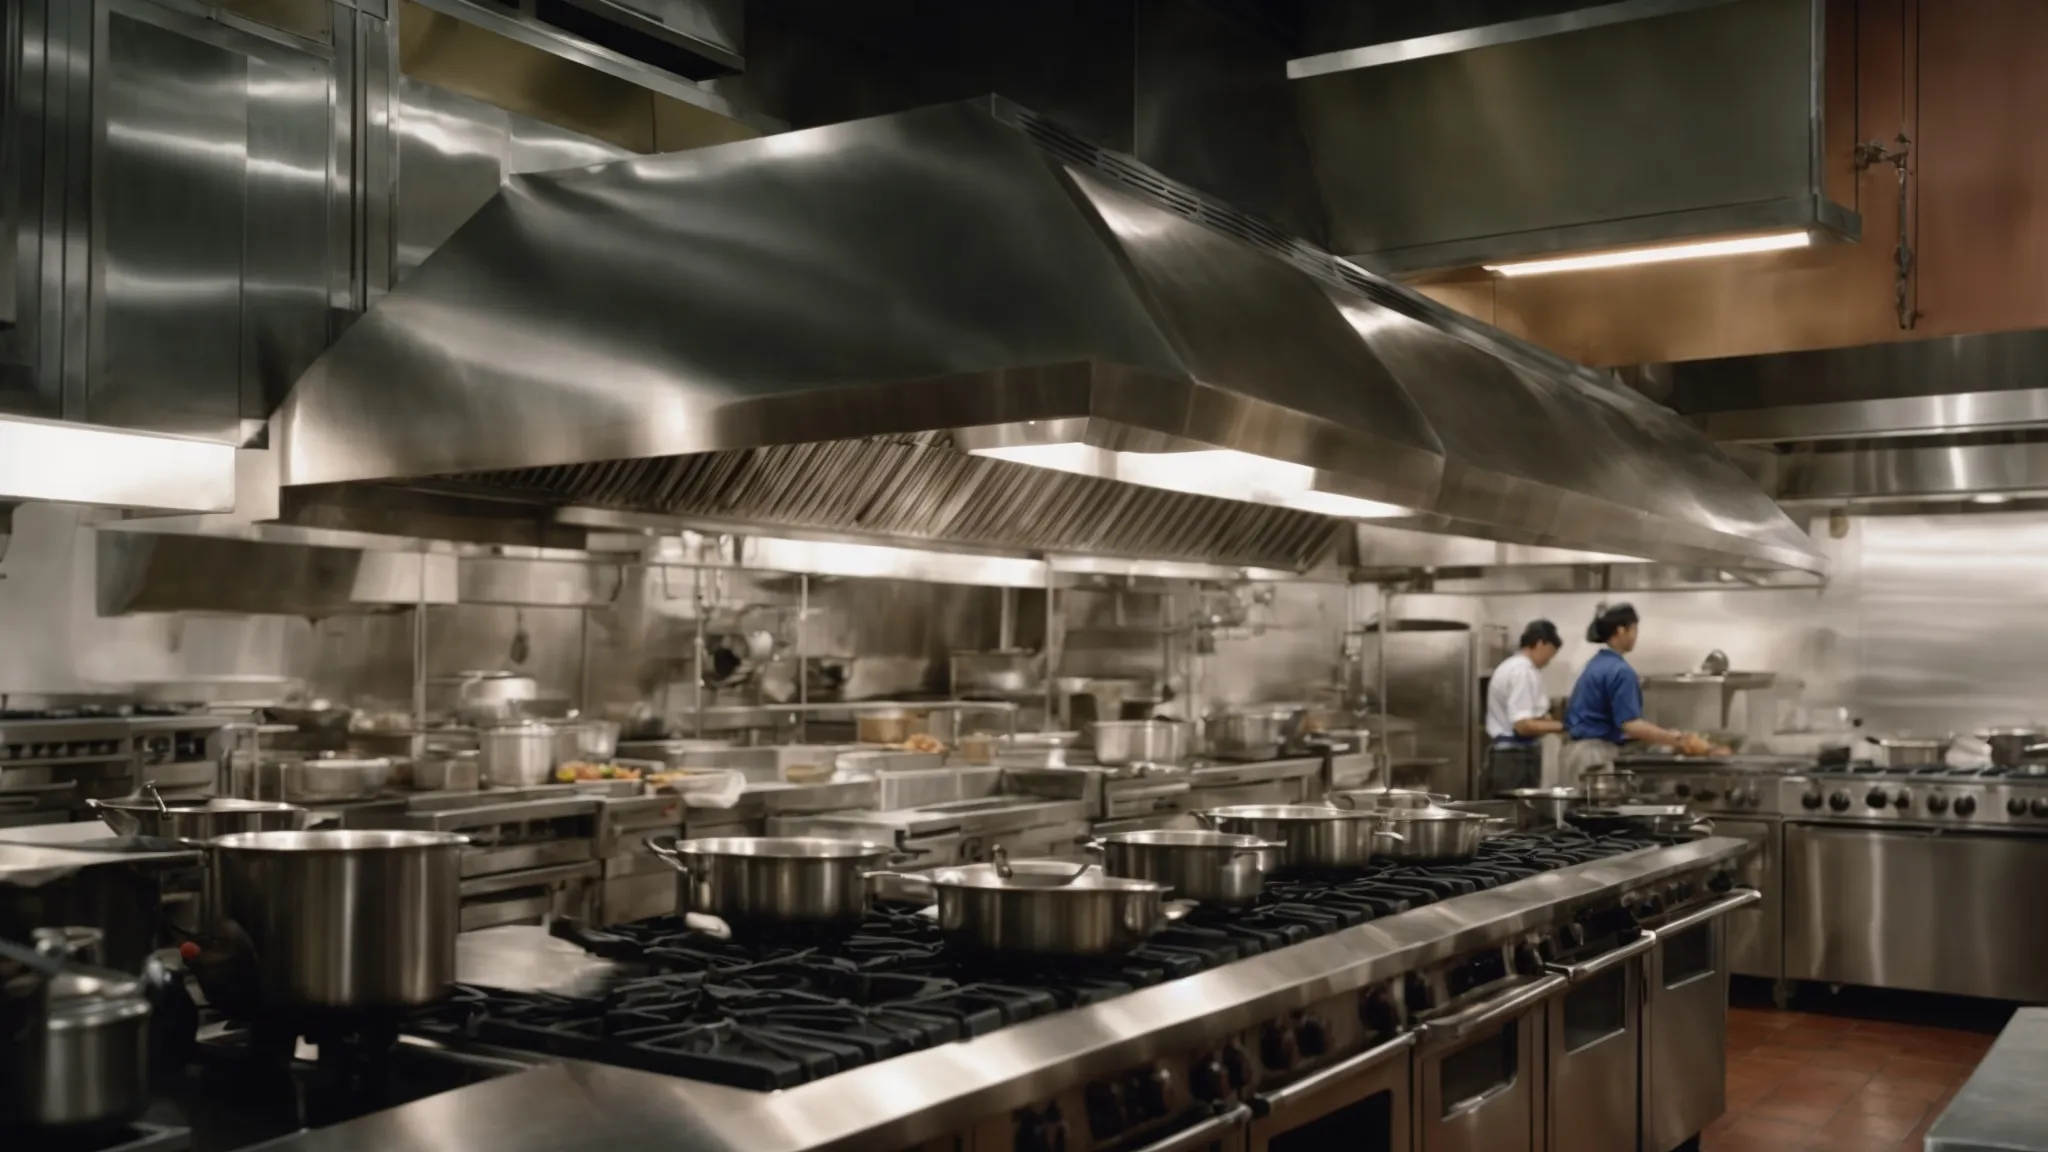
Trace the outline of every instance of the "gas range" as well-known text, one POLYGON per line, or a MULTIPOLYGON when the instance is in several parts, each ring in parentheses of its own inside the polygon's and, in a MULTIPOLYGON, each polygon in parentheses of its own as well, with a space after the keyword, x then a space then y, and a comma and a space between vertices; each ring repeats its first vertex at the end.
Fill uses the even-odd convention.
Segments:
MULTIPOLYGON (((603 1063, 759 1091, 785 1089, 903 1054, 1107 1000, 1400 913, 1562 868, 1656 847, 1657 841, 1624 836, 1594 837, 1568 830, 1494 838, 1471 864, 1383 867, 1355 878, 1275 880, 1259 905, 1241 912, 1198 909, 1123 959, 1080 965, 962 963, 946 954, 936 922, 907 905, 883 905, 844 943, 814 948, 752 950, 691 929, 675 917, 658 917, 597 931, 557 920, 553 932, 617 966, 602 995, 580 997, 470 985, 405 1025, 417 1037, 603 1063)), ((1262 1054, 1231 1059, 1225 1073, 1241 1080, 1329 1052, 1345 1031, 1389 1031, 1476 988, 1569 952, 1586 941, 1588 916, 1545 932, 1489 943, 1429 971, 1412 972, 1364 993, 1351 1025, 1304 1021, 1261 1040, 1262 1054)))
POLYGON ((1635 765, 1645 795, 1682 801, 1709 815, 1798 819, 1802 821, 1983 827, 2048 832, 2048 777, 2005 768, 1953 768, 1943 765, 1877 767, 1866 764, 1757 768, 1696 762, 1635 765))

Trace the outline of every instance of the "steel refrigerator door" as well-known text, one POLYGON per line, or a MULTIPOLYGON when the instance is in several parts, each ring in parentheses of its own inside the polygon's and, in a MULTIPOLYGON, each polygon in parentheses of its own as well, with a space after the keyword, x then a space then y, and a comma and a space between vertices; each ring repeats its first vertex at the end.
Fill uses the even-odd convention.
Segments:
MULTIPOLYGON (((1482 670, 1475 668, 1474 630, 1459 622, 1401 619, 1384 638, 1387 667, 1387 712, 1415 724, 1417 758, 1442 760, 1430 770, 1428 789, 1460 799, 1472 798, 1476 726, 1480 723, 1477 690, 1482 670)), ((1377 684, 1380 637, 1368 630, 1362 644, 1362 679, 1368 688, 1377 684)))

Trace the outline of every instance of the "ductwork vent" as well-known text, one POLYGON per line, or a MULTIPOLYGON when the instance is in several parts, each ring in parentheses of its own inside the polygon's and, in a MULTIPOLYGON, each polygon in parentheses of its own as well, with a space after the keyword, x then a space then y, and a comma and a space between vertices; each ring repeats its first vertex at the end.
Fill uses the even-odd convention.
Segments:
POLYGON ((1323 557, 1337 524, 1319 514, 1147 488, 973 456, 954 450, 942 433, 781 446, 671 457, 490 472, 443 478, 449 484, 511 493, 551 503, 589 505, 788 530, 851 534, 994 549, 1178 559, 1229 565, 1306 569, 1323 557))

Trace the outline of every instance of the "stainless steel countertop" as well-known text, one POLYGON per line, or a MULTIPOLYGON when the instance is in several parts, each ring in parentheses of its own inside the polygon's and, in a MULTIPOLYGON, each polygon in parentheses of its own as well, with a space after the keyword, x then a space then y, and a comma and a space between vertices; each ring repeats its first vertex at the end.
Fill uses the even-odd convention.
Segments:
POLYGON ((2041 1086, 2048 1083, 2048 1008, 2018 1009, 1986 1056, 1927 1132, 1923 1147, 1929 1152, 2048 1152, 2048 1099, 2041 1086))
POLYGON ((602 1147, 618 1152, 660 1148, 734 1152, 895 1149, 913 1145, 1167 1051, 1194 1047, 1342 992, 1442 959, 1622 889, 1740 856, 1750 848, 1744 840, 1715 837, 1558 870, 1495 889, 1442 902, 1089 1006, 1002 1029, 978 1038, 919 1051, 787 1090, 765 1093, 574 1061, 540 1067, 264 1146, 276 1152, 535 1152, 572 1147, 602 1147))

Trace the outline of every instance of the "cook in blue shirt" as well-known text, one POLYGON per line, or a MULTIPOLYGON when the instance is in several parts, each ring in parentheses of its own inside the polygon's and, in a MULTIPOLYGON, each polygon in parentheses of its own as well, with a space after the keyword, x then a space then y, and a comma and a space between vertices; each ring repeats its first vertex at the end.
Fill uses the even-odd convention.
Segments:
POLYGON ((1644 719, 1640 679, 1624 657, 1636 646, 1640 619, 1631 605, 1624 603, 1601 607, 1587 632, 1587 640, 1605 645, 1583 669, 1572 690, 1564 720, 1566 733, 1573 741, 1566 747, 1563 768, 1566 783, 1575 783, 1583 773, 1613 764, 1624 741, 1633 741, 1670 748, 1696 755, 1712 750, 1702 738, 1665 729, 1644 719))

